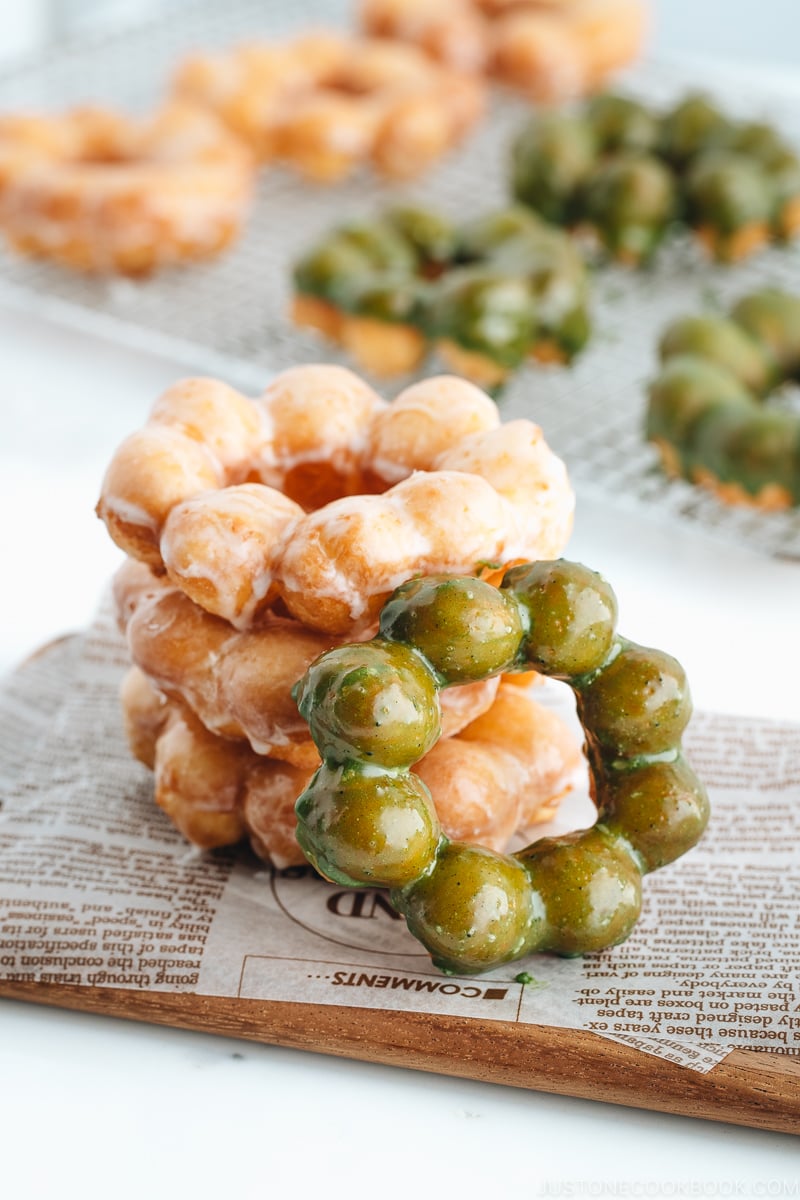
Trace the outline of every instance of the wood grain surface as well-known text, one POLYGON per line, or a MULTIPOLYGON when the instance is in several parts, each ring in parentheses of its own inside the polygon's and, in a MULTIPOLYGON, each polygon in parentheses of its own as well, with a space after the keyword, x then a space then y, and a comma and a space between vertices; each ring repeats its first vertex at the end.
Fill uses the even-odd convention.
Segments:
POLYGON ((752 1050, 734 1050, 710 1072, 704 1075, 585 1032, 541 1026, 438 1015, 329 1006, 69 986, 0 980, 0 996, 317 1052, 494 1083, 800 1135, 800 1062, 789 1057, 752 1050))

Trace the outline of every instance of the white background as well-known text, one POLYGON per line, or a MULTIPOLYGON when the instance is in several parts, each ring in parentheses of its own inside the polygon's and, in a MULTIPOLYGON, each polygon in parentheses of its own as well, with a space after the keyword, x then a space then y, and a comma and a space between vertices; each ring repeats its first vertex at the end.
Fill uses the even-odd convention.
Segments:
POLYGON ((655 14, 653 43, 654 49, 676 54, 712 56, 752 63, 779 63, 796 68, 800 67, 800 7, 796 0, 655 0, 653 7, 655 14))
MULTIPOLYGON (((799 1196, 800 1144, 793 1138, 325 1058, 308 1054, 7 1003, 0 1004, 0 1198, 56 1197, 261 1197, 293 1194, 401 1196, 410 1194, 565 1196, 799 1196)), ((118 556, 92 512, 102 470, 115 443, 140 421, 155 395, 181 372, 174 364, 130 353, 0 310, 0 581, 0 668, 20 659, 42 640, 85 623, 118 556)), ((629 636, 670 649, 687 665, 698 705, 800 719, 797 695, 800 568, 713 543, 684 526, 662 529, 598 504, 581 504, 570 554, 604 570, 620 594, 622 627, 629 636)), ((660 6, 662 44, 693 51, 798 63, 798 0, 750 4, 705 0, 665 0, 660 6)), ((32 12, 23 4, 0 0, 0 46, 9 49, 14 29, 10 18, 32 12)))
MULTIPOLYGON (((800 7, 795 0, 650 0, 654 16, 652 44, 656 50, 685 55, 710 55, 748 62, 779 63, 791 67, 800 67, 800 7)), ((61 16, 61 21, 104 17, 108 20, 146 15, 158 10, 159 0, 49 0, 0 0, 0 56, 26 45, 46 27, 48 12, 61 16)), ((356 1, 332 0, 331 9, 345 15, 355 7, 356 1)))

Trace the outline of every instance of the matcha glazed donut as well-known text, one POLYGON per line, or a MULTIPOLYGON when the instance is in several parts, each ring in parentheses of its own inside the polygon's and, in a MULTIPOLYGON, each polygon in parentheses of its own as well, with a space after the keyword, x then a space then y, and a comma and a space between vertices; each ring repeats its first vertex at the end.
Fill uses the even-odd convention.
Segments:
POLYGON ((536 951, 576 957, 624 941, 640 915, 642 875, 675 860, 698 841, 709 818, 706 791, 680 752, 680 739, 692 711, 684 670, 670 655, 633 644, 616 635, 616 599, 605 579, 581 565, 560 560, 525 564, 508 570, 499 589, 475 578, 436 576, 412 580, 397 589, 382 609, 379 632, 371 642, 337 647, 318 658, 295 687, 294 695, 324 762, 296 803, 298 841, 311 864, 338 885, 389 887, 391 902, 444 973, 479 973, 536 951), (439 689, 492 675, 533 669, 569 684, 575 694, 586 741, 597 821, 592 828, 538 841, 511 856, 445 839, 427 790, 410 768, 439 738, 439 689))
POLYGON ((514 198, 553 222, 588 233, 610 257, 635 267, 649 260, 672 227, 682 224, 693 232, 716 261, 737 262, 771 240, 786 241, 800 231, 800 158, 769 124, 733 121, 704 96, 691 93, 664 115, 627 96, 604 95, 591 100, 578 112, 545 111, 528 120, 512 146, 512 190, 514 198))
POLYGON ((742 298, 727 317, 713 315, 680 317, 665 330, 660 343, 661 371, 650 384, 645 435, 658 446, 666 472, 711 488, 723 502, 755 506, 765 510, 779 510, 800 505, 800 413, 765 403, 777 387, 800 378, 800 297, 774 289, 765 289, 742 298))
POLYGON ((433 348, 455 372, 486 388, 498 387, 527 358, 567 364, 589 341, 588 276, 579 252, 565 234, 521 206, 501 210, 457 227, 433 211, 415 208, 391 209, 375 219, 348 223, 332 231, 294 267, 294 323, 313 327, 346 348, 361 368, 378 376, 413 371, 433 348))

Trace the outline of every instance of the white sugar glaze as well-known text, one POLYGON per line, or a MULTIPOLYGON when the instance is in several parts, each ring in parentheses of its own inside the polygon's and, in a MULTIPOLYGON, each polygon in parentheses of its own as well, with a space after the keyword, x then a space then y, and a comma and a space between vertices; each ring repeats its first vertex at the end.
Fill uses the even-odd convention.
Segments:
MULTIPOLYGON (((557 557, 563 550, 571 528, 575 500, 562 462, 549 450, 538 426, 522 419, 501 426, 494 403, 475 386, 451 376, 428 380, 408 388, 389 406, 353 373, 341 367, 313 365, 283 371, 256 403, 214 380, 184 380, 155 404, 148 426, 122 444, 107 473, 99 509, 122 548, 158 566, 159 548, 152 533, 161 535, 160 560, 192 599, 243 630, 262 621, 265 609, 281 595, 292 613, 307 624, 336 635, 359 636, 375 621, 377 599, 417 573, 474 573, 481 563, 557 557), (286 512, 271 489, 283 487, 297 467, 310 470, 295 487, 309 486, 305 507, 314 509, 315 464, 321 464, 323 488, 337 487, 343 495, 304 515, 296 504, 286 512), (383 494, 363 494, 364 482, 401 477, 383 494), (275 511, 256 505, 254 495, 274 497, 275 511)), ((291 492, 302 505, 305 493, 291 492)))

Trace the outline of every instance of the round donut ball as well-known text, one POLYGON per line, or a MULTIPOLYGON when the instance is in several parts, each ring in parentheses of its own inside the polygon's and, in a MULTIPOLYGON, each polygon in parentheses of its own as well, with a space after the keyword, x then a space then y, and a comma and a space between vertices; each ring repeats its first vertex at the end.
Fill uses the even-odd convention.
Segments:
POLYGON ((673 322, 664 333, 659 344, 659 353, 663 362, 684 355, 697 356, 728 371, 745 387, 758 394, 768 391, 775 375, 766 351, 740 326, 728 318, 712 315, 682 317, 673 322))
POLYGON ((660 131, 658 119, 646 106, 628 96, 606 93, 591 99, 587 109, 587 117, 599 145, 604 152, 651 152, 657 150, 660 131))
POLYGON ((649 763, 631 771, 603 773, 599 782, 597 799, 602 823, 612 834, 624 837, 636 851, 647 871, 658 869, 680 857, 695 845, 706 828, 709 816, 709 802, 705 788, 682 756, 678 755, 674 761, 649 763))
POLYGON ((366 884, 388 887, 402 887, 419 877, 433 860, 441 835, 438 819, 429 792, 420 779, 408 773, 392 774, 353 764, 334 769, 323 766, 315 775, 297 802, 298 827, 297 836, 303 850, 314 866, 328 879, 347 886, 366 884))
POLYGON ((517 957, 536 942, 543 923, 542 912, 531 889, 526 871, 514 858, 496 854, 484 848, 452 842, 442 849, 434 867, 405 893, 395 894, 392 898, 406 918, 410 931, 430 952, 436 965, 446 973, 482 972, 505 961, 517 957))
POLYGON ((427 658, 445 685, 476 681, 509 669, 516 659, 523 635, 523 625, 520 609, 511 596, 478 579, 442 576, 431 576, 412 580, 398 588, 381 611, 380 633, 388 639, 412 645, 427 658))
POLYGON ((624 155, 599 162, 586 185, 586 213, 608 250, 622 261, 637 264, 648 260, 654 253, 677 209, 678 199, 673 174, 661 161, 651 155, 624 155))
POLYGON ((532 885, 544 899, 547 925, 544 947, 566 958, 600 950, 623 941, 630 933, 639 915, 641 907, 641 874, 631 854, 608 834, 596 828, 534 843, 518 855, 529 874, 532 885))
POLYGON ((308 721, 313 739, 324 762, 340 764, 356 758, 388 768, 408 767, 422 757, 440 737, 441 714, 435 677, 422 658, 404 645, 389 642, 374 641, 364 644, 347 645, 331 650, 310 666, 294 693, 301 715, 308 721))
POLYGON ((777 364, 780 371, 786 375, 792 374, 800 368, 800 298, 776 288, 767 288, 742 298, 733 309, 732 318, 767 350, 777 364))
POLYGON ((588 729, 605 754, 625 758, 664 753, 678 744, 692 712, 691 698, 684 670, 676 659, 660 650, 648 649, 632 643, 624 643, 616 657, 578 693, 578 705, 582 724, 588 729))
POLYGON ((529 616, 529 630, 522 653, 533 668, 545 674, 568 679, 581 676, 598 668, 606 659, 612 647, 617 617, 617 602, 612 588, 599 574, 579 564, 559 560, 527 564, 510 569, 503 578, 502 589, 513 593, 529 616))

